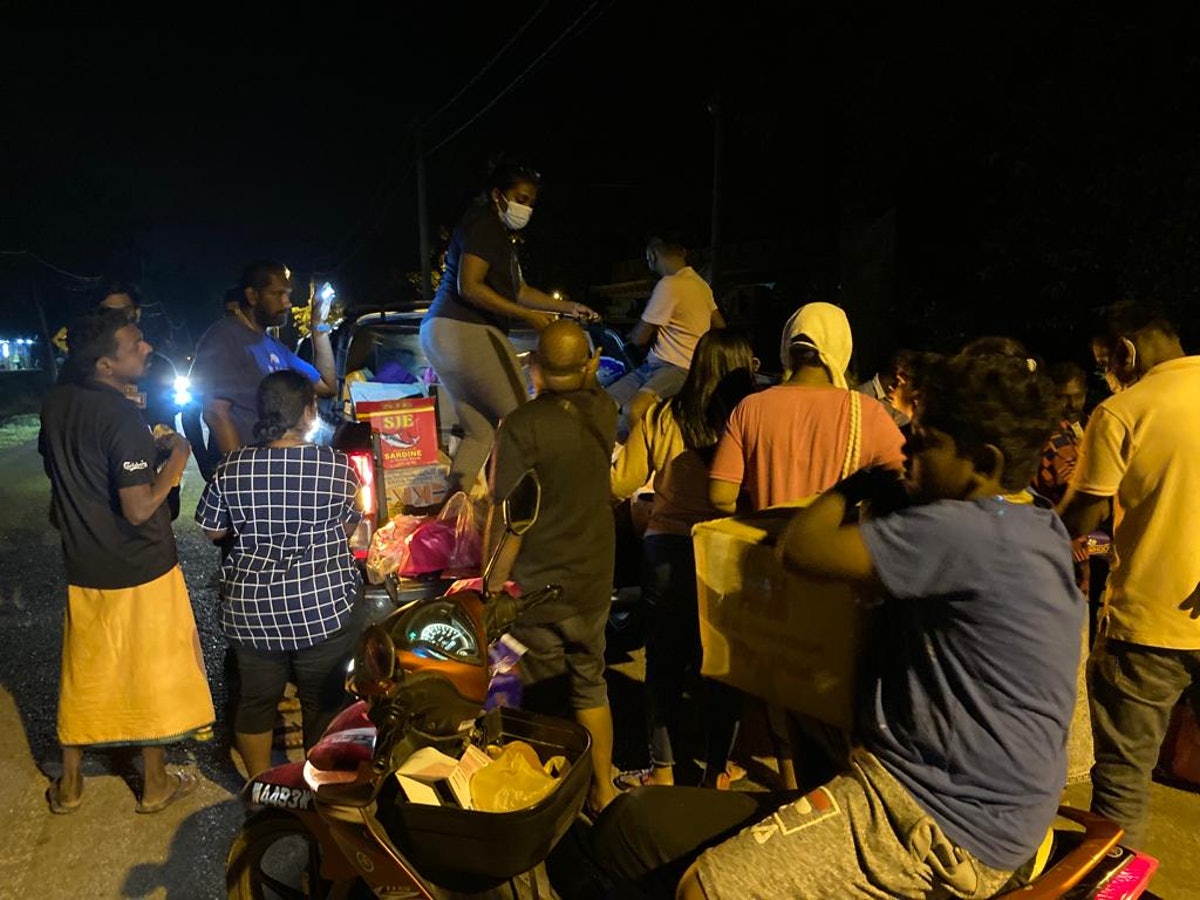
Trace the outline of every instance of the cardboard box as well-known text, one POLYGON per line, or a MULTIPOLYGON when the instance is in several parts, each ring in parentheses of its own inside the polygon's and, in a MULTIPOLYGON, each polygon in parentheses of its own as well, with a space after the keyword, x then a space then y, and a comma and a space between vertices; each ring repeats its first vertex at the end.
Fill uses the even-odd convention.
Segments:
POLYGON ((435 465, 439 459, 437 399, 433 397, 418 396, 384 400, 358 401, 355 405, 356 419, 370 423, 372 430, 379 433, 381 464, 385 470, 435 465))
POLYGON ((854 726, 859 661, 867 639, 873 597, 861 597, 851 586, 807 579, 784 573, 774 557, 774 542, 795 510, 779 508, 751 516, 705 522, 693 528, 703 657, 702 674, 736 687, 770 702, 847 730, 854 726))
POLYGON ((447 499, 449 466, 443 463, 432 465, 382 470, 387 507, 387 518, 425 510, 439 506, 447 499))

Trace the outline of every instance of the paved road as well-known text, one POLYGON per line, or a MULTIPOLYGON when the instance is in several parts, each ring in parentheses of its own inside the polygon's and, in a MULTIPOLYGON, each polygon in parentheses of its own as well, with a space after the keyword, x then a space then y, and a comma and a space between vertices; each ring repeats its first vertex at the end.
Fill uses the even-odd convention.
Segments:
MULTIPOLYGON (((42 793, 58 766, 54 732, 64 584, 56 536, 46 521, 48 488, 32 443, 8 447, 0 445, 0 640, 0 812, 5 818, 0 846, 0 898, 162 898, 198 900, 223 896, 223 864, 228 845, 244 814, 235 794, 241 782, 230 761, 228 734, 219 724, 214 741, 172 750, 172 762, 195 767, 203 778, 197 793, 156 816, 134 815, 135 796, 129 782, 137 780, 128 757, 97 755, 89 758, 84 805, 75 815, 49 816, 42 793)), ((1165 898, 1200 897, 1200 796, 1156 784, 1149 851, 1164 862, 1154 889, 1165 898)), ((189 468, 176 533, 218 710, 225 706, 224 646, 215 621, 215 555, 186 512, 195 506, 200 478, 189 468)), ((637 690, 642 668, 636 655, 612 677, 614 709, 623 734, 617 748, 618 762, 632 767, 645 752, 634 735, 641 712, 637 690)), ((771 774, 763 756, 744 760, 764 784, 771 774)), ((1077 789, 1071 800, 1085 802, 1077 789)))

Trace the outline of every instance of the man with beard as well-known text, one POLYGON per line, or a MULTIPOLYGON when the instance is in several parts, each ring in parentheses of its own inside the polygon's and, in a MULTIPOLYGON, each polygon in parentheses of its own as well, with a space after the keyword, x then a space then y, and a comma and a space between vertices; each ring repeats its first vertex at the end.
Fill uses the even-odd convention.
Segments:
POLYGON ((205 733, 215 720, 193 613, 178 560, 166 500, 187 462, 190 446, 173 432, 157 444, 138 409, 126 398, 126 389, 142 377, 152 349, 124 310, 105 310, 73 323, 68 334, 72 365, 79 378, 51 388, 43 404, 39 448, 52 488, 51 521, 60 533, 69 588, 64 623, 57 733, 63 749, 63 774, 46 793, 51 813, 71 813, 83 802, 82 754, 87 747, 137 746, 141 751, 145 771, 137 813, 158 812, 196 788, 196 775, 165 769, 165 745, 205 733), (154 463, 160 449, 168 455, 161 467, 154 463))
POLYGON ((264 376, 288 368, 303 373, 313 382, 318 396, 326 397, 335 395, 337 383, 328 324, 313 321, 313 353, 315 366, 304 361, 267 331, 284 323, 291 308, 292 278, 289 269, 280 263, 264 260, 251 263, 244 271, 240 283, 241 315, 225 316, 209 328, 199 343, 193 368, 193 388, 202 403, 204 421, 210 430, 209 451, 218 457, 253 442, 253 426, 258 418, 256 403, 257 389, 264 376))

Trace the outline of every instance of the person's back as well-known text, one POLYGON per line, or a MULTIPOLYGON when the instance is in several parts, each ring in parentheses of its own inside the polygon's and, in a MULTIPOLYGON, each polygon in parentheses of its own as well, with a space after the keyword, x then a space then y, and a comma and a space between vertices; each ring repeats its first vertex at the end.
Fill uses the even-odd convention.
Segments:
POLYGON ((321 602, 337 605, 339 612, 352 606, 358 582, 357 568, 347 545, 344 524, 352 514, 359 483, 343 454, 328 447, 305 445, 290 447, 247 446, 233 452, 217 467, 213 483, 228 517, 227 527, 234 532, 233 546, 222 571, 223 616, 233 628, 244 603, 270 603, 284 620, 294 612, 299 588, 290 591, 286 585, 303 586, 306 593, 322 588, 321 602))
POLYGON ((856 399, 844 388, 784 383, 748 397, 736 407, 714 457, 711 473, 713 479, 746 486, 755 510, 803 499, 831 487, 841 476, 850 446, 854 399, 859 400, 861 447, 856 468, 883 465, 900 470, 903 465, 903 437, 881 403, 859 394, 856 399))
POLYGON ((47 475, 58 488, 52 494, 51 518, 65 542, 68 579, 74 584, 100 587, 149 582, 176 565, 176 550, 167 505, 159 506, 144 523, 130 524, 113 498, 118 488, 153 473, 156 462, 154 444, 137 408, 119 391, 91 380, 79 384, 68 383, 52 387, 44 400, 39 444, 47 475))
POLYGON ((1105 493, 1115 486, 1116 516, 1114 532, 1114 561, 1110 576, 1110 625, 1113 636, 1155 646, 1192 648, 1200 645, 1200 620, 1181 614, 1180 604, 1193 594, 1200 579, 1200 535, 1194 527, 1193 513, 1200 485, 1200 357, 1190 355, 1155 366, 1135 384, 1098 405, 1085 432, 1081 452, 1086 460, 1122 443, 1129 451, 1108 458, 1127 457, 1124 473, 1086 468, 1072 487, 1085 492, 1105 493))
POLYGON ((642 317, 646 322, 658 326, 655 341, 650 351, 650 358, 686 369, 690 364, 697 342, 712 326, 712 314, 716 307, 711 287, 689 266, 684 266, 677 271, 662 276, 642 317))
POLYGON ((785 325, 781 341, 781 360, 785 370, 784 383, 745 398, 734 410, 718 445, 711 469, 710 496, 715 506, 727 513, 734 512, 739 490, 745 488, 755 510, 801 500, 832 486, 842 476, 860 468, 880 465, 902 470, 904 438, 879 402, 847 389, 846 372, 853 347, 849 322, 841 309, 829 303, 812 302, 798 309, 785 325))
MULTIPOLYGON (((537 521, 522 539, 521 552, 513 568, 513 578, 528 590, 550 584, 560 584, 565 588, 562 603, 577 612, 598 608, 610 602, 616 530, 609 512, 609 461, 616 430, 616 409, 600 390, 587 389, 562 393, 546 392, 508 415, 501 429, 503 441, 496 454, 497 482, 513 483, 526 468, 534 468, 541 483, 541 507, 537 521)), ((547 621, 563 612, 547 603, 530 613, 527 621, 547 621)))

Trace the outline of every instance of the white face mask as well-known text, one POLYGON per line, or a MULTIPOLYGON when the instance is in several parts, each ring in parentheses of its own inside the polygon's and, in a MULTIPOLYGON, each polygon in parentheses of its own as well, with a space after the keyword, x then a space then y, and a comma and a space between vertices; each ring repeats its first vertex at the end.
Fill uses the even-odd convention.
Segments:
POLYGON ((500 210, 501 219, 510 230, 521 230, 527 225, 531 218, 533 211, 533 207, 511 200, 506 200, 507 206, 500 210))
POLYGON ((1137 354, 1136 346, 1131 341, 1123 338, 1122 343, 1126 347, 1129 357, 1128 368, 1132 375, 1128 382, 1124 382, 1114 371, 1115 362, 1111 363, 1105 374, 1105 382, 1113 394, 1118 393, 1128 388, 1138 380, 1138 376, 1136 368, 1137 354))

